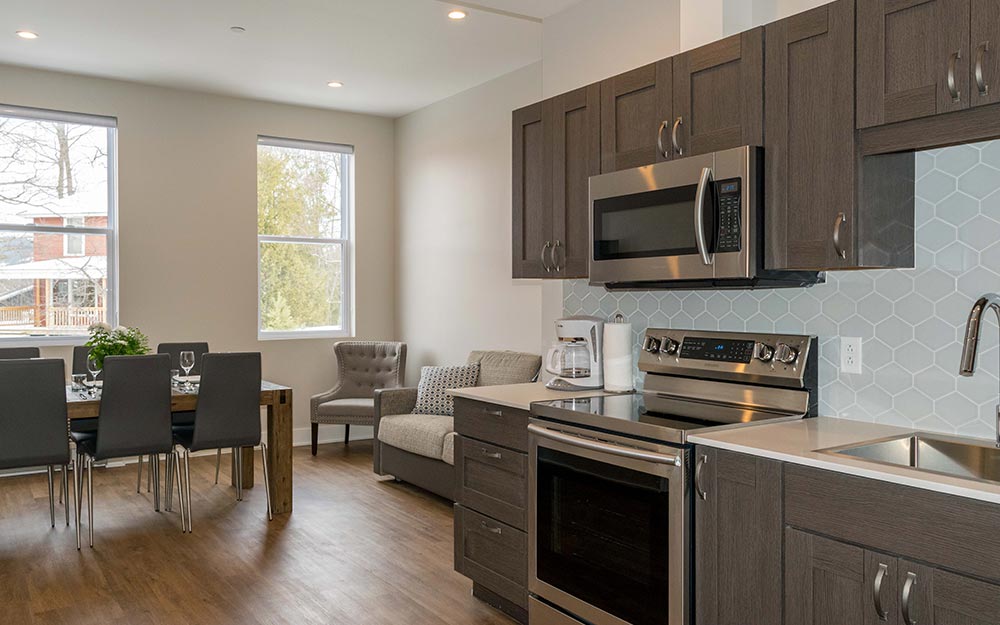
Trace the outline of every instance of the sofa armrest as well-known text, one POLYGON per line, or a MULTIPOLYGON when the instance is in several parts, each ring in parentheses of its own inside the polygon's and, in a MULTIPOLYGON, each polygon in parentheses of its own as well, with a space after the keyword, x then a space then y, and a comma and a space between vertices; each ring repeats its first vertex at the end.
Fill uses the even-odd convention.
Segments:
POLYGON ((380 443, 378 437, 380 421, 382 417, 386 416, 412 413, 417 401, 417 387, 402 387, 387 389, 377 389, 374 394, 374 419, 373 442, 373 466, 376 473, 382 476, 381 464, 380 443))

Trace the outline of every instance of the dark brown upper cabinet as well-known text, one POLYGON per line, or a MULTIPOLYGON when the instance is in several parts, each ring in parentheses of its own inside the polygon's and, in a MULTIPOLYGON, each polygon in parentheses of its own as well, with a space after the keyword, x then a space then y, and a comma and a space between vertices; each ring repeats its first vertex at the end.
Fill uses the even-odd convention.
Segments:
POLYGON ((973 107, 1000 102, 1000 0, 971 0, 971 35, 970 39, 971 53, 970 60, 972 67, 971 95, 970 100, 973 107))
POLYGON ((673 121, 670 128, 676 128, 677 142, 672 146, 674 157, 694 155, 746 145, 763 145, 763 73, 764 63, 763 28, 756 28, 686 52, 673 58, 673 121))
POLYGON ((589 177, 600 173, 600 86, 594 84, 518 110, 513 112, 513 254, 512 277, 517 278, 586 278, 589 243, 589 177))
POLYGON ((650 164, 670 159, 670 138, 672 118, 672 59, 665 59, 604 80, 600 85, 601 149, 601 172, 606 173, 650 164))
POLYGON ((857 28, 857 128, 864 128, 924 117, 968 108, 970 104, 970 0, 859 0, 858 5, 857 28))
POLYGON ((782 534, 782 463, 737 453, 699 447, 696 454, 695 539, 695 625, 739 624, 744 625, 769 625, 782 622, 781 556, 782 534))

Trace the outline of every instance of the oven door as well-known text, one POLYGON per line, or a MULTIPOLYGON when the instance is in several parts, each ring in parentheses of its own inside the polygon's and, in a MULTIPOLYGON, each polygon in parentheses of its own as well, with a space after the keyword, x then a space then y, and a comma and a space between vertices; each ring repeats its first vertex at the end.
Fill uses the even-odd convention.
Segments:
POLYGON ((534 421, 529 425, 529 592, 594 625, 687 625, 689 608, 690 507, 686 473, 686 451, 681 449, 560 425, 534 421))

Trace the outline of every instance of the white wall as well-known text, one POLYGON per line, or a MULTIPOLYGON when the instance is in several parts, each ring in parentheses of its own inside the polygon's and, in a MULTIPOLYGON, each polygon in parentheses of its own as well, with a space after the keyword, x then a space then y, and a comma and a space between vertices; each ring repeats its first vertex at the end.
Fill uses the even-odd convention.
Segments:
MULTIPOLYGON (((264 377, 293 387, 296 436, 299 443, 308 439, 308 396, 332 386, 336 374, 330 340, 257 341, 256 140, 258 134, 354 144, 356 148, 356 332, 359 337, 390 340, 394 334, 393 123, 390 119, 269 103, 0 65, 0 102, 118 117, 120 237, 120 322, 140 327, 153 343, 172 340, 207 340, 214 351, 261 350, 264 377)), ((69 358, 69 348, 47 348, 42 355, 69 358)), ((325 437, 343 436, 339 428, 328 426, 325 437)))
POLYGON ((512 349, 538 353, 541 347, 539 320, 541 301, 540 280, 511 280, 511 111, 541 98, 541 67, 536 63, 396 120, 397 224, 399 239, 397 263, 397 335, 408 344, 408 382, 416 384, 421 364, 462 364, 472 349, 512 349))

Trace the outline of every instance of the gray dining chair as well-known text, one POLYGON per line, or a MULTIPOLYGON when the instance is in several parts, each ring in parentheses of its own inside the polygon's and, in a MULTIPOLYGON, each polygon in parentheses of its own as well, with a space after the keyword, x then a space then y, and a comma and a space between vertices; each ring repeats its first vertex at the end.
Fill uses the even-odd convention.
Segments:
POLYGON ((61 466, 63 478, 61 489, 66 507, 66 524, 69 525, 69 509, 70 503, 67 474, 70 457, 69 443, 67 435, 67 413, 65 387, 64 362, 60 359, 11 359, 0 361, 0 435, 0 469, 24 468, 46 466, 48 477, 50 524, 55 527, 55 514, 53 466, 61 466))
MULTIPOLYGON (((174 443, 183 448, 183 480, 178 482, 182 513, 186 510, 187 532, 192 532, 190 452, 213 449, 232 448, 237 478, 237 501, 242 501, 242 448, 260 446, 263 458, 263 471, 268 519, 272 518, 266 443, 262 439, 259 402, 261 381, 261 358, 259 352, 243 353, 210 353, 204 354, 196 416, 192 425, 173 425, 174 443)), ((168 457, 167 476, 167 508, 171 508, 173 494, 171 465, 177 457, 168 457)))
MULTIPOLYGON (((138 356, 109 356, 104 359, 103 368, 104 381, 96 432, 74 432, 70 434, 76 445, 76 467, 86 467, 89 537, 90 547, 94 544, 93 464, 98 461, 131 456, 152 456, 153 495, 155 510, 160 511, 159 454, 176 454, 172 441, 171 418, 170 357, 164 354, 138 356)), ((77 502, 77 521, 79 524, 82 513, 81 497, 77 502)))
POLYGON ((89 373, 88 366, 88 361, 91 347, 85 345, 77 345, 79 346, 74 346, 72 356, 72 367, 71 371, 73 375, 80 374, 84 374, 85 375, 89 373))
POLYGON ((8 347, 6 348, 0 348, 0 360, 15 359, 23 359, 40 358, 40 349, 37 347, 8 347))

